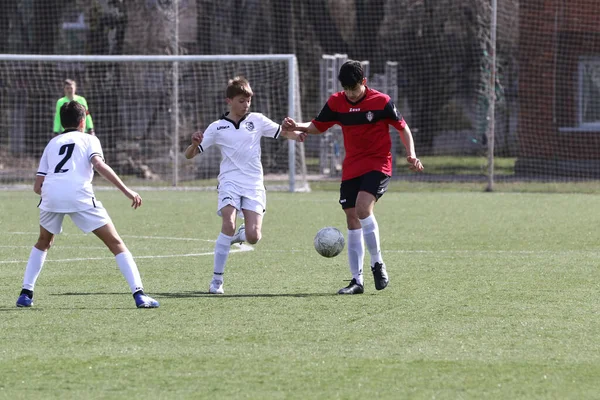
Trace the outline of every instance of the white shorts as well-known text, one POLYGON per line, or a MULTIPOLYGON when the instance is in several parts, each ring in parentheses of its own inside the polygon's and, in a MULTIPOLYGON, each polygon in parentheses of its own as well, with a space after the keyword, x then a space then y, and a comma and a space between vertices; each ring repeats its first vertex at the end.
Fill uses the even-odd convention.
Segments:
POLYGON ((69 216, 75 225, 85 233, 91 232, 111 222, 112 222, 107 212, 99 201, 96 201, 96 207, 81 211, 69 213, 57 213, 40 210, 40 225, 49 232, 56 235, 62 233, 62 225, 65 215, 69 216))
POLYGON ((235 207, 238 211, 245 210, 252 211, 260 215, 263 215, 266 209, 266 193, 265 189, 246 189, 240 188, 230 183, 227 182, 218 186, 218 202, 217 215, 222 216, 221 210, 228 205, 235 207))

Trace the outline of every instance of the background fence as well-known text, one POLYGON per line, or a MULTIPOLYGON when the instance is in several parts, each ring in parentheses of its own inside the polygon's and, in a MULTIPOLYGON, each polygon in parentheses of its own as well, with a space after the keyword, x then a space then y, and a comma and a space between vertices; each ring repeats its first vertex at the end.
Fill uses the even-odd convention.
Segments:
MULTIPOLYGON (((593 0, 417 0, 302 0, 290 2, 282 0, 215 1, 211 0, 71 0, 25 0, 0 3, 0 52, 28 54, 296 54, 299 66, 299 92, 305 121, 315 116, 323 104, 321 62, 323 55, 344 54, 351 58, 369 62, 369 80, 377 84, 392 61, 396 66, 398 107, 413 131, 418 154, 423 158, 427 172, 416 176, 398 167, 399 178, 433 181, 481 181, 483 185, 492 171, 497 180, 587 180, 600 178, 600 30, 600 3, 593 0), (488 156, 494 156, 493 170, 488 168, 488 156)), ((18 163, 44 145, 51 131, 54 102, 61 96, 63 78, 79 79, 78 93, 87 98, 92 116, 97 116, 97 131, 105 146, 112 147, 130 130, 154 130, 151 143, 141 134, 139 145, 152 150, 131 161, 116 160, 116 169, 128 175, 130 163, 149 166, 157 153, 182 152, 186 142, 173 149, 173 141, 165 137, 164 145, 155 143, 156 137, 171 133, 169 126, 149 125, 150 114, 168 114, 169 106, 156 100, 151 108, 145 103, 169 91, 168 82, 152 81, 134 114, 126 120, 111 118, 113 110, 123 106, 128 86, 140 82, 115 80, 112 70, 91 72, 79 64, 49 74, 43 65, 32 69, 2 63, 0 67, 2 94, 0 101, 0 165, 18 163)), ((202 127, 224 110, 224 102, 202 99, 203 79, 183 93, 180 118, 189 128, 202 127), (207 117, 198 117, 200 109, 206 111, 207 117)), ((284 87, 279 71, 266 68, 262 73, 271 80, 271 88, 257 91, 256 103, 266 102, 276 109, 284 87)), ((323 147, 333 145, 313 138, 306 145, 306 164, 309 176, 322 176, 323 170, 323 147)), ((224 86, 226 76, 214 75, 209 83, 224 86)), ((166 175, 149 167, 145 175, 166 175)), ((273 158, 273 151, 267 149, 263 156, 273 158)), ((181 70, 182 77, 196 72, 181 70)), ((273 120, 281 116, 276 110, 272 112, 273 120)))

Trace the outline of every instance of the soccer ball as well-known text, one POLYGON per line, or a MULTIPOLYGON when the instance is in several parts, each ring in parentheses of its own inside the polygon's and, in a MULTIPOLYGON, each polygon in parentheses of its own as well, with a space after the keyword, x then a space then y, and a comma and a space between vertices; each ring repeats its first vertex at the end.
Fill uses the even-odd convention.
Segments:
POLYGON ((339 230, 333 227, 325 227, 318 231, 314 239, 314 247, 319 254, 325 257, 334 257, 341 253, 345 244, 344 236, 339 230))

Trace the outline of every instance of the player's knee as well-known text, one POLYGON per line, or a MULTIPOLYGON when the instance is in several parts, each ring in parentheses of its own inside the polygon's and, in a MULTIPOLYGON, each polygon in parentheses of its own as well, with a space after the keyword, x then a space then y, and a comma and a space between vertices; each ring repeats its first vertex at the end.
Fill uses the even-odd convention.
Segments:
POLYGON ((368 218, 371 214, 369 209, 367 208, 363 210, 361 210, 357 209, 357 214, 358 218, 362 220, 363 219, 368 218))
POLYGON ((246 231, 246 241, 250 244, 255 244, 261 239, 261 235, 262 236, 260 231, 252 232, 246 231))
POLYGON ((357 203, 355 208, 356 212, 356 216, 360 219, 364 219, 370 216, 371 214, 371 209, 370 204, 365 204, 357 203))
POLYGON ((221 232, 229 236, 233 236, 235 233, 235 227, 236 229, 235 221, 226 221, 224 220, 222 224, 222 228, 221 232))

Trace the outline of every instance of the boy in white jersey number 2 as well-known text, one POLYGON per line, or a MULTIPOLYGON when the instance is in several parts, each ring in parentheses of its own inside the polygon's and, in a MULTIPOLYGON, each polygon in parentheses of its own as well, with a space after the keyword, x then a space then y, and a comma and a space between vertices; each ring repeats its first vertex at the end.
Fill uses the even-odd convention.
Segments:
POLYGON ((253 93, 248 81, 242 77, 235 77, 229 81, 226 91, 226 99, 230 111, 208 126, 204 132, 197 132, 192 135, 191 144, 185 151, 186 158, 190 159, 203 152, 211 146, 216 146, 221 150, 222 158, 218 180, 218 201, 217 214, 222 217, 222 227, 215 246, 213 278, 209 286, 209 294, 223 294, 223 275, 231 244, 245 242, 255 245, 261 238, 262 220, 266 205, 266 199, 262 167, 260 141, 262 136, 276 139, 281 136, 298 141, 303 141, 307 133, 290 130, 283 133, 280 125, 259 113, 249 113, 253 93), (237 214, 240 210, 243 214, 245 222, 235 233, 237 214))
POLYGON ((75 101, 70 101, 62 106, 60 110, 61 123, 65 131, 51 140, 44 150, 40 163, 34 185, 34 191, 42 197, 39 205, 40 211, 40 234, 37 242, 31 251, 24 275, 22 290, 16 303, 17 307, 31 307, 33 303, 34 286, 43 266, 48 250, 51 246, 55 235, 61 233, 63 220, 66 214, 85 233, 92 232, 101 239, 115 256, 116 262, 129 285, 138 308, 157 308, 159 303, 144 293, 140 274, 131 254, 119 236, 107 212, 95 197, 92 185, 93 168, 125 194, 132 202, 132 206, 135 210, 143 203, 139 194, 129 189, 109 166, 104 162, 102 148, 97 137, 84 133, 86 116, 86 108, 75 101))

